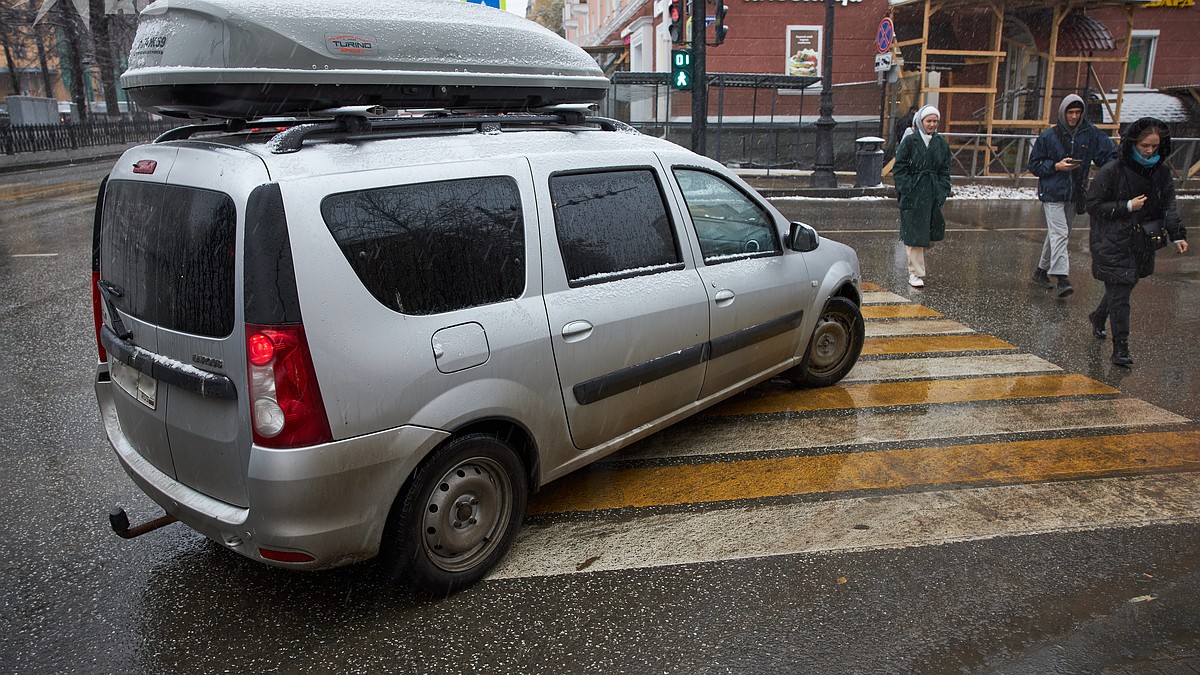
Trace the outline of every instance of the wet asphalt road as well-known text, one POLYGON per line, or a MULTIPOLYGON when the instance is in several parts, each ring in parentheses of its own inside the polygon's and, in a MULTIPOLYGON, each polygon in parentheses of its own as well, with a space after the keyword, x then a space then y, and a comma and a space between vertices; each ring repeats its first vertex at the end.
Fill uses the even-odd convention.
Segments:
MULTIPOLYGON (((1130 348, 1136 364, 1131 370, 1109 364, 1112 343, 1092 338, 1087 317, 1103 294, 1103 284, 1091 278, 1086 216, 1079 217, 1070 239, 1071 280, 1077 292, 1063 300, 1029 281, 1040 254, 1045 232, 1038 204, 1020 201, 951 201, 946 204, 947 238, 927 254, 927 286, 919 291, 908 286, 904 249, 898 241, 898 218, 894 201, 780 200, 773 202, 789 217, 817 225, 825 235, 856 247, 865 279, 911 298, 983 333, 999 337, 1072 372, 1083 374, 1190 418, 1200 418, 1200 379, 1195 377, 1200 360, 1195 342, 1200 329, 1200 256, 1194 251, 1180 256, 1171 250, 1158 253, 1155 274, 1137 285, 1132 295, 1130 348)), ((1191 239, 1200 239, 1200 200, 1184 199, 1178 201, 1185 223, 1190 225, 1191 239)))
MULTIPOLYGON (((8 672, 580 672, 646 673, 913 672, 1194 672, 1200 665, 1200 524, 1186 523, 1098 531, 1045 533, 910 548, 800 555, 575 575, 489 581, 440 602, 418 601, 375 582, 370 565, 313 574, 296 574, 265 567, 231 554, 179 525, 127 542, 107 531, 106 509, 120 503, 137 519, 158 511, 126 478, 103 439, 90 386, 94 349, 87 282, 91 199, 104 167, 83 167, 1 178, 0 235, 1 380, 0 467, 9 519, 0 538, 0 670, 8 672)), ((1072 243, 1076 295, 1062 302, 1026 281, 1041 246, 1040 215, 1033 205, 1007 202, 949 203, 950 234, 928 257, 929 285, 919 293, 907 288, 902 251, 896 240, 894 202, 777 202, 778 207, 858 249, 866 279, 1036 355, 1193 420, 1198 418, 1200 255, 1160 255, 1159 274, 1134 290, 1131 371, 1109 365, 1107 345, 1091 339, 1085 317, 1101 291, 1089 277, 1083 232, 1072 243)), ((1185 222, 1198 223, 1198 202, 1185 202, 1185 222)))

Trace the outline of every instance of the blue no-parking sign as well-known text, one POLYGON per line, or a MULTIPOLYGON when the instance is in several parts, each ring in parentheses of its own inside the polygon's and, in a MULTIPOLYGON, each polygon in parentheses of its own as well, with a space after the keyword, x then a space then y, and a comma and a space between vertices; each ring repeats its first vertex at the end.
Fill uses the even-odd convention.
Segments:
POLYGON ((876 38, 876 44, 877 48, 880 53, 886 52, 890 49, 895 37, 894 25, 890 17, 884 17, 880 22, 876 38))

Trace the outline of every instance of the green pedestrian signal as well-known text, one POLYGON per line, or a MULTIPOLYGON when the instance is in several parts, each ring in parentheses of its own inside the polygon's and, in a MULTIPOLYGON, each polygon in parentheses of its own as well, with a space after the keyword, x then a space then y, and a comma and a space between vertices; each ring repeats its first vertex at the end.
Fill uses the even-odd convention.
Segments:
POLYGON ((678 49, 671 52, 672 66, 671 86, 677 90, 690 90, 692 86, 693 73, 692 68, 692 55, 690 50, 684 49, 678 49))

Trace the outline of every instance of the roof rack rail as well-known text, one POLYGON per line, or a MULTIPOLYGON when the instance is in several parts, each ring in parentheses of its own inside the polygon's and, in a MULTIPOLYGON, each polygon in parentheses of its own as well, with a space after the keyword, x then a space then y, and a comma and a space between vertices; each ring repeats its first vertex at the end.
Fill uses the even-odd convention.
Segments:
POLYGON ((499 131, 503 125, 593 125, 605 131, 637 132, 634 128, 620 121, 601 117, 586 117, 581 109, 564 107, 548 109, 544 112, 521 113, 473 114, 449 111, 435 111, 419 117, 372 119, 359 115, 338 115, 332 120, 306 121, 282 131, 269 141, 270 151, 274 154, 286 154, 299 151, 307 138, 315 134, 356 134, 411 129, 473 129, 480 132, 499 131))
POLYGON ((212 132, 237 132, 245 129, 247 125, 246 121, 239 119, 229 119, 214 123, 188 125, 168 130, 154 139, 153 143, 159 143, 178 140, 184 140, 197 133, 212 132))

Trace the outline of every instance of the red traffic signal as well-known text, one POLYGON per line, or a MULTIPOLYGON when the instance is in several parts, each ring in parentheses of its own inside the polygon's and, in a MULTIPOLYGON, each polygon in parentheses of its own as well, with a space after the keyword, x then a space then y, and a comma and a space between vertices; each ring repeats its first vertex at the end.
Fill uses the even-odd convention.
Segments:
POLYGON ((686 30, 687 16, 685 12, 684 0, 671 0, 669 7, 669 33, 673 44, 682 44, 687 41, 686 30))

